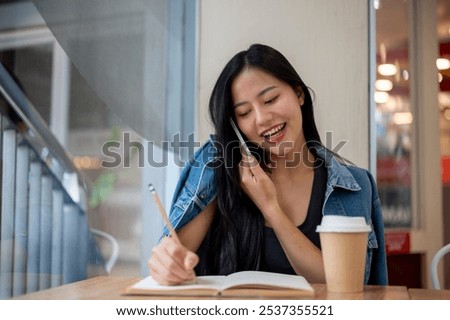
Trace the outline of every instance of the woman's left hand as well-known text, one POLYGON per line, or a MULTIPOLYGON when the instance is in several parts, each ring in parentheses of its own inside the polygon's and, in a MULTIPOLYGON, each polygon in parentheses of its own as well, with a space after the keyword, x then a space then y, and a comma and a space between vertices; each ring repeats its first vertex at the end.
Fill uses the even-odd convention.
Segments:
POLYGON ((275 185, 253 156, 249 157, 243 154, 243 159, 240 164, 239 167, 241 186, 251 199, 263 213, 268 209, 278 206, 277 193, 275 185))

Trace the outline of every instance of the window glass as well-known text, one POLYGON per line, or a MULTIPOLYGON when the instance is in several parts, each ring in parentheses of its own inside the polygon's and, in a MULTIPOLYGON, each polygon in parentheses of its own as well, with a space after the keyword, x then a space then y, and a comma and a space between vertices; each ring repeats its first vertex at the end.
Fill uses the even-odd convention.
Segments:
POLYGON ((409 40, 408 1, 384 0, 378 2, 379 6, 376 12, 376 61, 377 65, 375 89, 375 95, 376 109, 375 113, 377 144, 377 180, 385 224, 386 228, 395 227, 412 227, 411 181, 412 126, 414 119, 411 106, 409 77, 410 73, 409 56, 409 40))

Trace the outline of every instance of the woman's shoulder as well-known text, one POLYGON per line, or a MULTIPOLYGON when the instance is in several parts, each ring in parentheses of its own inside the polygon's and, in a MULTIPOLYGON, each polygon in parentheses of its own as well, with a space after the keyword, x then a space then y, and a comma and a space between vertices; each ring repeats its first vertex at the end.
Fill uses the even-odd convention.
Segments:
POLYGON ((375 184, 375 180, 371 172, 368 170, 364 168, 353 165, 351 166, 347 166, 347 168, 353 176, 358 184, 368 185, 372 186, 371 185, 375 184))
POLYGON ((199 213, 216 197, 216 188, 214 182, 214 170, 211 164, 215 158, 215 150, 212 138, 211 136, 193 155, 181 171, 179 179, 173 195, 170 213, 170 218, 173 224, 176 228, 180 228, 195 217, 199 213))
POLYGON ((191 166, 198 167, 202 167, 214 161, 216 158, 217 149, 215 145, 215 137, 214 135, 210 135, 210 137, 201 145, 199 149, 195 151, 194 155, 190 158, 189 163, 191 166))
POLYGON ((319 146, 316 151, 319 158, 323 159, 328 170, 329 180, 332 185, 341 186, 345 188, 357 190, 360 188, 365 189, 372 186, 374 183, 374 179, 369 170, 356 165, 339 155, 334 153, 323 146, 319 146))
POLYGON ((212 179, 213 175, 213 164, 216 158, 216 149, 214 145, 214 138, 212 135, 190 158, 188 164, 187 162, 180 174, 180 178, 178 184, 177 190, 175 193, 176 195, 179 189, 187 183, 197 189, 200 182, 208 183, 208 181, 212 179))

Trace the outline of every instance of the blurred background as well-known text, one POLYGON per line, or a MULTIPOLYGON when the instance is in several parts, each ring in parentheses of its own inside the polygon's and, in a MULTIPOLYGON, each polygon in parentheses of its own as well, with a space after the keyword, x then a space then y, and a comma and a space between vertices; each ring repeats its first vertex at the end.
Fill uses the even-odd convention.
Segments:
MULTIPOLYGON (((428 287, 428 263, 437 248, 450 241, 449 193, 450 173, 450 1, 386 0, 355 1, 330 8, 328 1, 267 1, 267 8, 258 9, 239 1, 231 1, 225 9, 219 1, 173 0, 166 1, 70 0, 0 1, 0 61, 68 156, 80 178, 79 188, 85 190, 85 218, 90 228, 108 236, 91 235, 102 261, 114 258, 111 275, 138 276, 147 274, 146 264, 151 248, 158 240, 163 225, 147 189, 148 183, 153 183, 168 209, 181 166, 212 130, 206 112, 208 96, 219 71, 232 54, 254 42, 271 42, 301 69, 317 96, 317 119, 323 135, 331 128, 335 145, 339 140, 351 140, 342 152, 358 164, 370 169, 376 176, 384 215, 391 282, 414 287, 428 287), (330 28, 299 21, 297 15, 307 15, 312 9, 323 21, 333 16, 337 27, 333 50, 338 50, 325 69, 304 66, 319 63, 306 59, 318 53, 329 58, 330 28), (295 41, 287 41, 278 20, 270 37, 264 36, 264 30, 251 30, 248 25, 258 28, 275 6, 279 17, 289 16, 285 23, 306 23, 291 30, 298 35, 295 41), (328 118, 326 109, 335 104, 346 110, 340 122, 328 118), (352 80, 339 81, 348 68, 352 80), (352 10, 358 13, 354 23, 344 22, 348 16, 355 16, 352 10), (354 126, 341 126, 355 116, 354 126), (424 192, 424 188, 434 193, 431 198, 424 192), (348 67, 356 58, 360 65, 348 67), (251 31, 240 36, 238 29, 251 31), (329 86, 333 79, 339 86, 329 86), (353 137, 363 133, 360 140, 353 137)), ((27 131, 32 127, 13 112, 8 113, 10 101, 3 101, 2 108, 5 119, 30 141, 27 131)), ((445 286, 450 289, 450 264, 447 259, 445 286)), ((38 151, 45 161, 42 150, 52 153, 52 147, 38 151)), ((5 274, 11 268, 3 258, 5 274)), ((263 28, 273 28, 272 24, 264 21, 263 28)))

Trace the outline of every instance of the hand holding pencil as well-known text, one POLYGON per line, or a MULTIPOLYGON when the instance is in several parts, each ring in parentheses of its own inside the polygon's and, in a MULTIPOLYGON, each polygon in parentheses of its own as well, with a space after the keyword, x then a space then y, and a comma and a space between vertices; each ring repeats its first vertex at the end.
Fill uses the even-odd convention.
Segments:
POLYGON ((153 248, 151 257, 148 262, 148 266, 152 276, 158 283, 165 285, 174 285, 182 283, 195 281, 195 273, 193 269, 197 264, 199 259, 197 255, 183 246, 167 215, 165 210, 153 186, 149 183, 149 189, 152 195, 160 213, 170 233, 170 237, 164 237, 158 245, 153 248))

